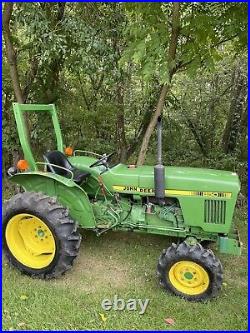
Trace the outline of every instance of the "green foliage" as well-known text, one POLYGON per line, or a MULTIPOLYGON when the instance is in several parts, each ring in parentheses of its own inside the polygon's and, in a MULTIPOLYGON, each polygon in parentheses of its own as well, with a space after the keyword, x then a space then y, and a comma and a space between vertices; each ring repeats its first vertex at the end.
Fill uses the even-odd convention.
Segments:
POLYGON ((168 24, 169 18, 167 14, 165 5, 158 3, 134 4, 126 4, 126 12, 128 19, 128 24, 124 33, 128 41, 128 45, 120 61, 120 65, 123 66, 132 61, 136 66, 139 75, 141 75, 144 81, 150 81, 155 76, 159 79, 160 83, 168 82, 169 78, 167 56, 167 48, 169 40, 169 33, 170 35, 168 24))
POLYGON ((194 75, 201 66, 211 69, 210 70, 214 69, 215 62, 223 58, 223 50, 219 47, 229 40, 233 40, 234 52, 237 52, 246 46, 247 40, 247 31, 245 28, 247 25, 247 4, 237 3, 182 3, 180 8, 181 16, 180 34, 177 49, 177 58, 175 62, 168 58, 167 54, 170 41, 171 27, 172 3, 148 3, 144 4, 129 4, 125 7, 128 18, 128 25, 125 31, 128 41, 128 46, 121 60, 121 66, 131 61, 137 64, 138 73, 142 76, 144 80, 150 80, 155 74, 161 83, 167 83, 169 79, 169 69, 174 68, 181 68, 185 65, 190 75, 194 75))
MULTIPOLYGON (((22 89, 27 91, 27 102, 40 103, 55 103, 58 109, 65 145, 72 145, 78 149, 93 150, 100 153, 116 150, 118 154, 117 161, 121 158, 121 148, 125 150, 128 162, 135 162, 145 129, 157 103, 159 96, 161 85, 169 81, 169 70, 176 65, 176 73, 172 80, 172 91, 167 97, 164 109, 164 164, 223 168, 236 170, 240 173, 243 184, 247 184, 247 126, 243 121, 247 97, 246 89, 241 92, 241 100, 242 106, 235 118, 241 126, 240 132, 235 131, 236 144, 233 152, 225 153, 223 145, 223 137, 233 103, 233 90, 239 82, 232 83, 236 64, 240 62, 241 80, 246 87, 246 63, 247 3, 181 3, 180 32, 175 63, 169 61, 167 57, 171 34, 172 3, 66 3, 64 8, 62 3, 34 3, 15 3, 11 23, 12 41, 16 50, 19 76, 22 89), (123 126, 124 139, 119 130, 123 126)), ((13 164, 13 157, 15 150, 20 150, 11 104, 15 100, 6 57, 3 56, 3 148, 6 168, 13 164)), ((32 140, 37 159, 41 160, 45 150, 54 148, 54 136, 46 119, 32 118, 30 123, 32 140)), ((153 135, 147 157, 147 163, 155 163, 156 141, 153 135)), ((231 128, 231 137, 234 137, 235 128, 231 128)))

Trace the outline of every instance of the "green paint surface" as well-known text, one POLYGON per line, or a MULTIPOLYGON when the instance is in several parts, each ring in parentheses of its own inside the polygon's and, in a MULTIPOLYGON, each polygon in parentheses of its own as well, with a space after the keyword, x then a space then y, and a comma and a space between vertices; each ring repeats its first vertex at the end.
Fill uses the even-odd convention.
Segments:
POLYGON ((184 275, 185 278, 189 280, 191 280, 193 278, 193 274, 190 272, 185 272, 184 275))

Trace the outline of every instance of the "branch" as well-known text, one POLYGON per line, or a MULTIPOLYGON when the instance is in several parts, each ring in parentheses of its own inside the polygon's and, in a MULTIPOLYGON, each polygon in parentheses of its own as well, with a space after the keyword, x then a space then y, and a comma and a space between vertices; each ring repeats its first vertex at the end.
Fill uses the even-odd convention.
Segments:
POLYGON ((64 2, 58 2, 58 10, 57 17, 57 21, 60 21, 58 22, 62 21, 62 20, 64 16, 65 9, 66 3, 64 2))
MULTIPOLYGON (((182 62, 180 61, 176 66, 176 71, 178 71, 183 68, 184 68, 190 64, 194 61, 199 57, 201 57, 201 54, 196 55, 198 56, 193 57, 195 58, 188 60, 190 61, 182 62)), ((238 37, 239 34, 238 33, 234 35, 227 38, 221 40, 211 46, 211 48, 215 48, 226 42, 233 40, 234 38, 238 37)), ((203 62, 205 58, 206 60, 206 57, 204 57, 203 62)))

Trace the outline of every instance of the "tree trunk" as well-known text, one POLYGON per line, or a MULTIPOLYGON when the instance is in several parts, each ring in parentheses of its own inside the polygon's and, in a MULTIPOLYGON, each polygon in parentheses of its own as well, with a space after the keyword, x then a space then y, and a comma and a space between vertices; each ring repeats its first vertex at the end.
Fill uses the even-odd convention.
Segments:
MULTIPOLYGON (((17 66, 16 51, 15 53, 14 47, 12 43, 12 37, 10 29, 10 21, 13 10, 13 3, 6 3, 4 4, 3 13, 3 33, 6 51, 6 56, 10 71, 10 75, 15 96, 17 102, 20 103, 24 103, 24 99, 20 83, 18 71, 17 66)), ((16 165, 17 161, 19 160, 20 156, 18 149, 13 149, 13 165, 16 165)), ((19 192, 19 187, 15 187, 15 192, 19 192)), ((27 122, 27 120, 25 117, 25 121, 27 122)))
POLYGON ((124 108, 123 93, 121 84, 117 84, 117 95, 118 109, 116 125, 117 125, 116 132, 117 145, 118 151, 119 161, 123 163, 126 162, 127 158, 127 146, 125 129, 125 125, 124 108))
POLYGON ((36 57, 32 59, 30 59, 30 67, 25 76, 25 81, 23 91, 23 95, 24 103, 27 103, 28 97, 29 97, 32 85, 36 77, 38 69, 38 60, 36 57))
POLYGON ((204 157, 207 157, 208 154, 207 153, 206 146, 202 137, 200 133, 199 129, 197 129, 193 122, 189 117, 187 113, 184 112, 184 115, 186 123, 188 127, 191 131, 204 157))
POLYGON ((156 125, 158 117, 159 117, 162 112, 164 106, 165 100, 165 98, 169 89, 169 85, 164 85, 161 90, 160 96, 157 105, 156 109, 151 119, 144 136, 140 150, 140 151, 137 162, 137 166, 143 165, 145 160, 146 154, 151 136, 156 125))
MULTIPOLYGON (((12 100, 12 94, 9 90, 3 93, 5 93, 5 96, 3 106, 3 117, 6 121, 7 126, 10 126, 11 122, 10 112, 9 111, 11 106, 12 100)), ((12 161, 12 150, 10 149, 4 149, 3 152, 3 163, 4 171, 6 171, 9 166, 11 165, 12 161)), ((4 125, 3 128, 4 130, 4 125)), ((5 174, 5 172, 3 173, 5 174)))
MULTIPOLYGON (((40 79, 43 86, 43 95, 42 102, 48 104, 55 103, 60 96, 57 89, 58 83, 60 79, 60 75, 64 61, 64 55, 63 51, 59 51, 57 56, 53 57, 49 65, 46 75, 46 80, 44 84, 41 78, 40 79)), ((56 29, 56 34, 60 34, 63 28, 63 23, 65 12, 66 2, 59 2, 54 5, 58 8, 55 14, 51 9, 52 3, 42 3, 42 8, 47 18, 50 23, 51 30, 56 29)))
MULTIPOLYGON (((16 53, 14 47, 12 43, 12 36, 10 28, 10 22, 13 10, 13 3, 4 3, 3 14, 3 22, 2 26, 5 45, 7 62, 9 66, 10 72, 10 76, 14 92, 15 98, 18 103, 25 103, 25 101, 28 96, 30 89, 30 83, 34 77, 36 73, 36 69, 38 64, 32 65, 27 77, 27 84, 25 87, 25 98, 21 87, 17 65, 17 60, 16 53)), ((20 152, 18 148, 14 147, 12 154, 13 154, 13 165, 16 165, 18 160, 20 159, 20 152)), ((29 134, 30 130, 27 116, 25 113, 24 120, 26 125, 27 135, 29 141, 29 134)), ((15 188, 15 192, 19 192, 19 187, 15 188)))
POLYGON ((180 3, 178 2, 173 3, 172 24, 172 29, 169 48, 168 53, 168 59, 169 63, 168 67, 169 75, 169 83, 162 86, 160 96, 154 113, 144 135, 137 162, 137 166, 143 165, 145 160, 146 154, 151 136, 156 125, 158 117, 160 116, 163 110, 166 96, 170 89, 170 85, 172 77, 174 73, 175 69, 173 65, 176 55, 177 43, 179 34, 180 22, 180 3))
POLYGON ((213 150, 214 146, 214 141, 215 137, 214 133, 216 129, 216 112, 215 114, 217 103, 218 105, 219 99, 220 97, 216 94, 218 90, 219 79, 219 75, 215 74, 212 79, 211 84, 211 98, 208 104, 208 113, 207 120, 208 122, 205 127, 205 135, 203 135, 206 148, 205 150, 206 150, 208 154, 207 155, 213 150))
POLYGON ((18 103, 23 103, 24 99, 22 91, 20 84, 19 76, 17 66, 16 54, 12 43, 12 38, 10 28, 10 21, 13 9, 13 3, 6 3, 4 4, 3 13, 3 32, 6 50, 6 55, 10 70, 10 75, 12 83, 15 96, 18 103))
POLYGON ((228 116, 226 125, 224 130, 223 139, 223 143, 222 141, 224 152, 227 154, 231 154, 235 152, 236 147, 239 135, 241 124, 241 119, 243 111, 244 99, 245 94, 244 91, 244 79, 241 71, 240 64, 238 63, 233 74, 233 85, 231 101, 228 116))
POLYGON ((136 134, 134 139, 132 141, 128 146, 127 153, 127 159, 131 157, 131 155, 135 152, 137 148, 140 144, 141 143, 143 138, 150 123, 153 112, 153 107, 157 101, 156 96, 150 103, 147 108, 145 112, 142 120, 138 130, 136 134))
POLYGON ((16 52, 12 43, 12 35, 10 29, 10 22, 13 10, 13 3, 5 3, 3 11, 3 33, 6 51, 7 62, 9 66, 10 70, 10 75, 15 96, 16 101, 19 103, 25 103, 29 95, 31 86, 36 76, 38 67, 38 59, 30 59, 30 67, 27 72, 25 80, 23 90, 21 87, 18 70, 16 52))
MULTIPOLYGON (((243 113, 241 118, 240 131, 239 156, 239 160, 243 161, 247 161, 248 155, 248 147, 247 143, 248 133, 248 116, 247 107, 246 107, 243 113)), ((246 103, 247 105, 247 102, 246 103)))

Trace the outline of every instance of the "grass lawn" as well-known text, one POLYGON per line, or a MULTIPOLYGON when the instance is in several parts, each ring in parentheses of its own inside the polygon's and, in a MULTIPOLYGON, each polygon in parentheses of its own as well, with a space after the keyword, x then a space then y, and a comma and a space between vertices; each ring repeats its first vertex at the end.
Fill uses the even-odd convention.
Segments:
POLYGON ((157 261, 162 249, 170 245, 170 240, 160 236, 145 235, 132 233, 120 233, 111 232, 98 238, 90 232, 84 235, 79 256, 75 262, 73 269, 57 280, 44 281, 30 278, 9 267, 4 258, 3 263, 3 330, 89 330, 94 329, 169 330, 247 330, 247 305, 248 301, 247 292, 247 209, 237 210, 235 219, 240 232, 243 243, 243 255, 238 257, 219 255, 225 269, 223 289, 218 298, 206 303, 191 303, 166 293, 159 285, 155 275, 157 261), (101 306, 101 302, 105 298, 113 299, 115 294, 126 300, 130 298, 151 299, 144 315, 139 315, 138 311, 104 311, 101 306), (171 318, 175 321, 174 326, 167 326, 164 319, 171 318), (100 313, 105 315, 106 321, 102 321, 100 313))

